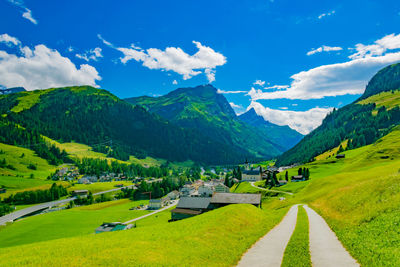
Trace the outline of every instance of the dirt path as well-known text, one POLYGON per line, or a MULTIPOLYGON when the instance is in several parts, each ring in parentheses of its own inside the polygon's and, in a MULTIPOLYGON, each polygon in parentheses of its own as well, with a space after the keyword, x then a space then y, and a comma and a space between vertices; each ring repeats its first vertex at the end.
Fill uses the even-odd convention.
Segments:
POLYGON ((330 228, 323 218, 319 215, 312 209, 305 205, 304 207, 306 211, 309 219, 310 245, 311 260, 314 267, 332 267, 338 267, 359 266, 355 259, 351 257, 351 256, 343 246, 335 234, 330 228))
POLYGON ((258 241, 243 255, 238 265, 240 267, 245 267, 252 266, 250 267, 265 266, 280 266, 282 261, 285 249, 295 228, 297 217, 298 208, 296 204, 290 208, 290 209, 281 222, 258 241))
POLYGON ((252 186, 261 190, 272 192, 281 193, 292 195, 293 195, 293 193, 284 191, 277 190, 273 190, 260 187, 257 186, 253 183, 255 182, 250 182, 251 186, 252 186))

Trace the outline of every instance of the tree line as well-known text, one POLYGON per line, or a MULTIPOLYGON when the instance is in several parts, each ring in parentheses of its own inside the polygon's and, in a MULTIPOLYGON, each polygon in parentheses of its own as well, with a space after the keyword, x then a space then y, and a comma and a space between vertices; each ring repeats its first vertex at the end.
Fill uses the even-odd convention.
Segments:
POLYGON ((7 197, 2 200, 2 203, 9 204, 17 205, 32 204, 47 202, 57 200, 62 197, 68 195, 67 189, 61 185, 58 185, 54 182, 50 188, 51 189, 40 190, 28 191, 18 192, 7 197))

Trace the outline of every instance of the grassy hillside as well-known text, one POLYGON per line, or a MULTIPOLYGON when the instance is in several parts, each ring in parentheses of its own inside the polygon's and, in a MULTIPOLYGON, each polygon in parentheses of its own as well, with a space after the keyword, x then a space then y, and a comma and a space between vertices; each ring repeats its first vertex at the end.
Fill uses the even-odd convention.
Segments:
POLYGON ((149 211, 130 211, 129 208, 148 203, 148 201, 132 201, 126 199, 100 203, 56 212, 48 213, 19 220, 8 226, 4 227, 0 227, 0 247, 7 247, 44 241, 75 236, 89 235, 94 233, 95 229, 104 222, 110 222, 119 221, 123 222, 149 213, 149 211))
MULTIPOLYGON (((400 130, 398 126, 389 134, 373 144, 345 152, 347 158, 338 160, 332 158, 311 163, 305 165, 311 171, 311 180, 307 182, 289 183, 298 185, 304 183, 305 185, 294 198, 288 198, 283 202, 273 202, 271 206, 279 207, 296 203, 307 203, 315 209, 325 218, 340 240, 353 256, 364 266, 400 266, 400 251, 398 245, 400 238, 400 233, 397 226, 400 222, 400 196, 399 192, 400 184, 400 175, 399 171, 400 159, 400 130)), ((289 170, 294 173, 297 170, 289 170)))
POLYGON ((196 217, 172 223, 164 224, 155 227, 146 227, 118 232, 67 238, 7 248, 0 249, 0 262, 8 266, 29 264, 39 266, 78 266, 87 265, 120 266, 136 265, 159 266, 167 265, 172 266, 197 265, 208 266, 231 266, 238 262, 242 254, 260 237, 281 219, 287 209, 281 209, 275 212, 267 212, 250 205, 231 205, 196 217))
POLYGON ((212 164, 225 163, 230 163, 241 160, 246 152, 209 138, 200 131, 193 129, 183 129, 139 107, 134 107, 106 91, 87 86, 46 89, 44 90, 6 95, 0 96, 0 121, 4 124, 11 122, 48 137, 61 143, 72 142, 81 143, 92 146, 96 150, 127 161, 130 154, 143 159, 147 156, 166 159, 170 161, 182 161, 193 160, 199 162, 212 164))

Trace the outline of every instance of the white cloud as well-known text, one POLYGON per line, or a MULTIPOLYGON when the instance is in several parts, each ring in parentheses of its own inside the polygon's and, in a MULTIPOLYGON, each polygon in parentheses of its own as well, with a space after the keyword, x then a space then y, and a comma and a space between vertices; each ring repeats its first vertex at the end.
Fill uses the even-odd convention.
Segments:
POLYGON ((22 55, 10 54, 5 51, 0 51, 0 84, 6 87, 12 87, 21 86, 29 90, 40 89, 52 87, 57 87, 79 85, 88 85, 97 86, 96 81, 101 79, 97 71, 94 67, 87 64, 83 64, 78 68, 67 58, 62 56, 57 50, 51 49, 42 44, 36 46, 32 49, 26 46, 21 48, 22 55))
POLYGON ((368 82, 376 72, 386 66, 400 61, 400 52, 396 53, 389 53, 383 56, 375 57, 358 58, 347 62, 320 66, 309 70, 300 72, 291 76, 292 82, 290 86, 287 90, 283 90, 271 92, 266 92, 252 88, 248 93, 252 100, 265 99, 278 99, 282 98, 293 99, 318 99, 329 96, 334 96, 350 94, 362 94, 368 82))
POLYGON ((198 50, 195 54, 191 55, 188 54, 178 47, 167 47, 164 51, 156 48, 150 48, 145 50, 133 44, 129 48, 117 47, 107 41, 98 34, 98 38, 103 41, 103 43, 123 53, 123 57, 119 60, 124 64, 131 60, 134 60, 138 62, 142 62, 142 65, 150 69, 159 69, 165 71, 172 71, 182 75, 184 80, 192 78, 194 76, 204 73, 210 83, 215 81, 215 77, 216 67, 224 65, 227 61, 225 56, 215 51, 211 48, 203 45, 199 42, 193 41, 198 50))
POLYGON ((330 16, 336 13, 335 9, 334 11, 333 9, 332 11, 325 13, 320 14, 318 17, 318 19, 322 19, 323 17, 330 16))
POLYGON ((265 81, 260 80, 256 80, 253 84, 254 85, 264 86, 265 85, 265 81))
POLYGON ((237 109, 242 108, 243 110, 243 106, 242 105, 238 105, 233 102, 229 102, 229 103, 232 108, 236 108, 237 109))
POLYGON ((73 52, 74 50, 75 49, 71 46, 70 45, 67 49, 68 52, 73 52))
POLYGON ((178 83, 175 79, 172 83, 172 84, 177 85, 178 83))
POLYGON ((22 17, 30 21, 34 24, 36 25, 38 24, 37 20, 33 18, 32 11, 28 8, 25 5, 23 0, 9 0, 7 1, 19 8, 23 13, 22 12, 22 17))
POLYGON ((6 34, 1 34, 0 37, 0 43, 4 43, 9 46, 12 45, 16 45, 14 46, 20 45, 20 41, 16 38, 9 35, 5 33, 6 34))
POLYGON ((33 18, 31 10, 27 8, 25 8, 25 12, 22 15, 23 17, 32 22, 32 23, 36 25, 38 24, 37 20, 33 18))
POLYGON ((95 48, 90 50, 85 52, 86 53, 80 54, 79 54, 74 55, 78 58, 82 59, 86 61, 88 61, 92 60, 97 61, 99 57, 100 58, 103 57, 102 53, 102 49, 98 47, 95 48))
POLYGON ((291 128, 303 134, 307 134, 314 129, 320 125, 322 121, 331 110, 332 112, 332 108, 318 108, 318 107, 305 111, 276 110, 265 107, 261 104, 257 102, 253 101, 249 106, 247 110, 254 108, 257 114, 261 116, 266 120, 278 125, 287 125, 291 128))
POLYGON ((286 110, 288 110, 288 107, 279 107, 279 109, 286 110))
POLYGON ((268 90, 269 89, 279 89, 277 90, 285 89, 289 88, 289 85, 276 85, 272 86, 266 87, 264 89, 268 90))
POLYGON ((217 93, 220 94, 230 94, 245 93, 249 93, 246 91, 226 91, 218 89, 217 88, 217 93))
POLYGON ((355 49, 357 52, 349 56, 349 58, 354 59, 369 57, 376 56, 380 56, 384 54, 387 50, 391 50, 400 49, 400 34, 397 35, 393 34, 389 34, 391 35, 387 35, 380 39, 375 41, 374 44, 369 45, 365 45, 360 43, 355 45, 355 49))
POLYGON ((320 47, 316 49, 313 49, 308 52, 307 53, 308 56, 318 53, 324 52, 337 51, 343 50, 343 48, 341 47, 332 47, 323 45, 323 46, 320 47))

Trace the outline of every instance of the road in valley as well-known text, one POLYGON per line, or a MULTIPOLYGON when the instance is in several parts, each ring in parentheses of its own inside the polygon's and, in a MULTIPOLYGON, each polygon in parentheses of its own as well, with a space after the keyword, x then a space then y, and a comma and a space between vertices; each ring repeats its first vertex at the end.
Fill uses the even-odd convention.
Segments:
POLYGON ((124 224, 128 224, 145 218, 153 215, 168 209, 176 205, 177 205, 178 200, 175 200, 171 202, 173 203, 160 209, 155 211, 139 217, 133 219, 128 221, 124 222, 124 224))
POLYGON ((261 190, 272 192, 281 193, 292 195, 293 195, 293 193, 284 191, 277 190, 273 190, 260 187, 259 187, 255 185, 254 186, 254 182, 250 182, 251 186, 252 186, 261 190))
MULTIPOLYGON (((0 217, 0 225, 4 225, 8 222, 12 222, 17 219, 28 215, 42 210, 62 204, 64 204, 76 199, 76 197, 71 197, 73 198, 70 198, 59 200, 43 203, 36 205, 20 210, 11 213, 0 217)), ((134 185, 117 188, 95 193, 93 194, 94 196, 108 193, 120 190, 124 188, 131 188, 134 186, 134 185)))

